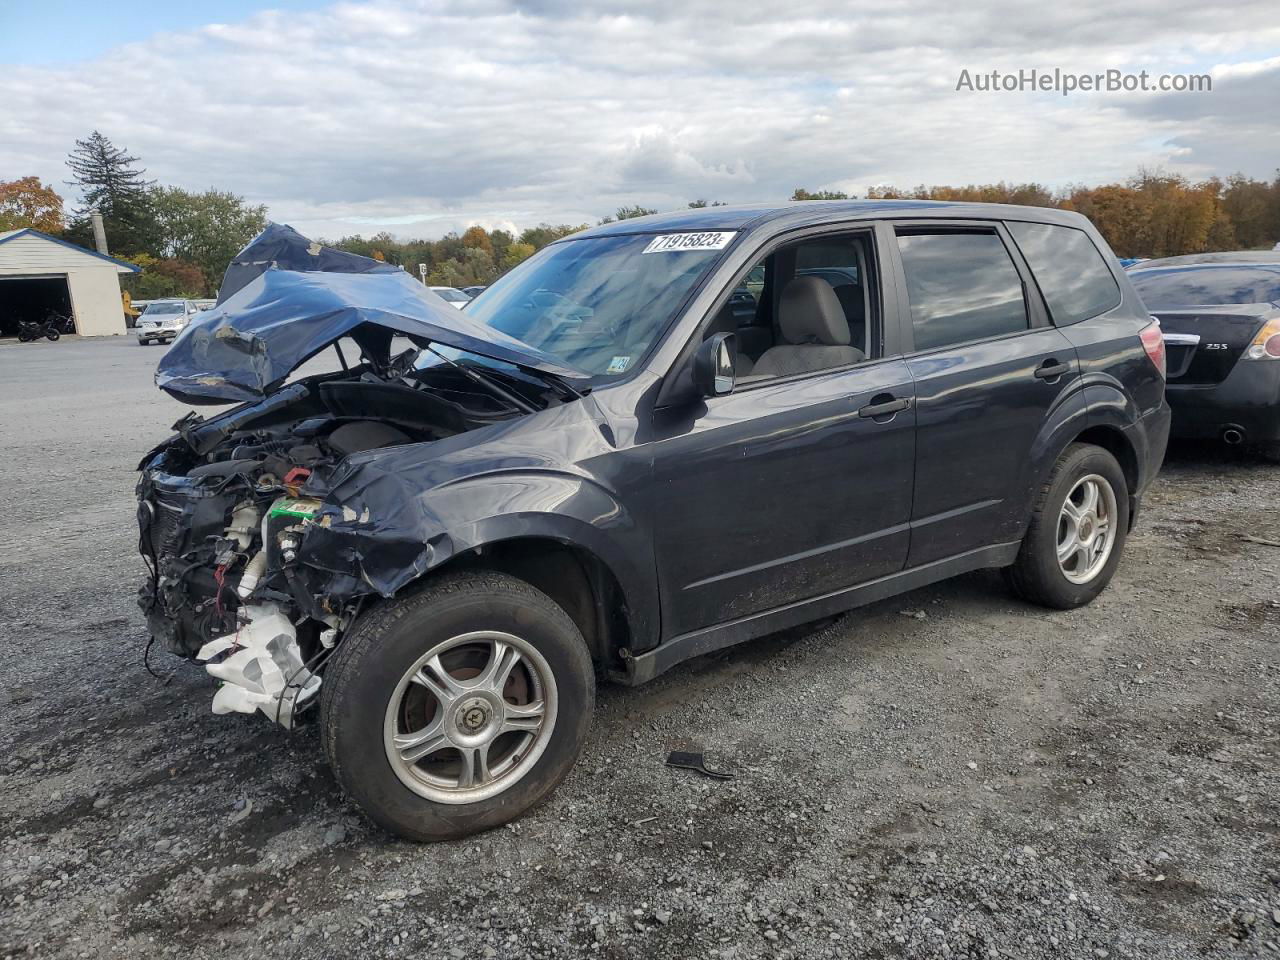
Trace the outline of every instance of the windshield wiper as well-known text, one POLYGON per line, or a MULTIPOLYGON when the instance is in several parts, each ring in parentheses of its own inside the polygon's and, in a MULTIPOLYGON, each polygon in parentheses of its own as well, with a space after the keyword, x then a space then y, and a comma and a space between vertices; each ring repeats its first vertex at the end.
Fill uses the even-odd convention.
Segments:
POLYGON ((500 385, 472 368, 460 364, 436 350, 429 344, 425 344, 423 348, 459 371, 473 381, 487 388, 491 393, 512 404, 526 413, 532 413, 537 412, 537 408, 500 385))
POLYGON ((562 398, 573 399, 583 399, 587 394, 576 389, 565 379, 557 375, 532 368, 521 368, 526 372, 538 377, 551 386, 561 391, 562 398))

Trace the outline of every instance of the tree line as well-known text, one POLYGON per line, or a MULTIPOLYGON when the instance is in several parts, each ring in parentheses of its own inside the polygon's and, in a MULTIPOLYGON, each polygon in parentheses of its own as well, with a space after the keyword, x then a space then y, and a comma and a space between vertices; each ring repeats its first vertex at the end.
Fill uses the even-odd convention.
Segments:
MULTIPOLYGON (((213 296, 229 261, 266 223, 266 206, 250 204, 232 192, 214 189, 196 193, 150 181, 138 158, 96 131, 76 144, 66 161, 72 178, 66 183, 81 195, 80 205, 69 210, 56 190, 32 175, 0 183, 0 231, 29 226, 93 250, 91 210, 102 214, 112 255, 143 267, 141 274, 122 279, 126 288, 138 300, 177 296, 213 296)), ((869 188, 868 199, 915 199, 1022 204, 1075 210, 1090 218, 1120 257, 1159 257, 1218 250, 1269 248, 1280 239, 1280 170, 1270 182, 1237 175, 1194 182, 1181 175, 1142 170, 1122 183, 1052 189, 1039 183, 869 188)), ((540 224, 517 232, 476 226, 435 239, 398 240, 388 232, 323 240, 326 244, 401 266, 416 275, 424 264, 428 284, 455 287, 486 285, 552 241, 586 228, 588 224, 540 224)), ((657 213, 657 209, 632 203, 597 221, 601 224, 657 213)), ((795 189, 791 201, 854 199, 842 191, 795 189)), ((722 203, 698 198, 686 206, 697 209, 722 203)))
MULTIPOLYGON (((916 199, 967 202, 987 202, 1052 207, 1077 211, 1092 220, 1118 256, 1152 258, 1215 251, 1270 248, 1280 240, 1280 172, 1269 182, 1237 175, 1194 182, 1183 176, 1143 169, 1124 182, 1094 187, 1076 186, 1057 191, 1037 183, 952 186, 920 186, 905 190, 889 186, 872 187, 865 193, 869 199, 916 199)), ((796 189, 792 200, 851 199, 847 193, 796 189)))

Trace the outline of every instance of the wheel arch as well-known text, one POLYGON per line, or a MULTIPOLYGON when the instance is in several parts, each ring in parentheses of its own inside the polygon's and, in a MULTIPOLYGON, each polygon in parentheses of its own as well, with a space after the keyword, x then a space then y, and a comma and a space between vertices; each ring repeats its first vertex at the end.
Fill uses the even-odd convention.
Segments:
MULTIPOLYGON (((1038 492, 1065 451, 1074 443, 1093 444, 1111 453, 1119 463, 1126 482, 1132 527, 1136 500, 1143 483, 1140 454, 1126 428, 1123 405, 1113 402, 1100 405, 1084 390, 1079 390, 1057 407, 1037 438, 1032 457, 1034 467, 1026 498, 1028 519, 1030 509, 1038 492)), ((1024 518, 1018 537, 1025 535, 1027 518, 1024 518)))
POLYGON ((1140 480, 1138 454, 1131 441, 1122 430, 1112 425, 1100 424, 1087 427, 1070 442, 1091 444, 1105 449, 1115 457, 1121 468, 1125 478, 1128 494, 1131 498, 1136 494, 1140 480))
POLYGON ((425 574, 419 584, 445 573, 462 570, 493 570, 518 578, 544 593, 565 611, 582 633, 594 662, 604 670, 620 670, 622 663, 620 652, 635 644, 636 625, 625 589, 613 569, 596 553, 580 544, 547 535, 522 535, 485 542, 459 554, 425 574))

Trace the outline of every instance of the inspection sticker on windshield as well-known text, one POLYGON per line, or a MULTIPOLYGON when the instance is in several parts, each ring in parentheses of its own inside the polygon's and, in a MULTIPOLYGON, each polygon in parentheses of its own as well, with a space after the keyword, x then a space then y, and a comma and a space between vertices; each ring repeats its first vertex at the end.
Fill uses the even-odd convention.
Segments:
POLYGON ((656 236, 642 253, 646 254, 665 252, 679 252, 723 249, 735 235, 735 231, 725 232, 680 233, 656 236))
POLYGON ((624 356, 614 356, 609 364, 606 373, 620 373, 625 371, 629 365, 632 359, 630 355, 624 356))

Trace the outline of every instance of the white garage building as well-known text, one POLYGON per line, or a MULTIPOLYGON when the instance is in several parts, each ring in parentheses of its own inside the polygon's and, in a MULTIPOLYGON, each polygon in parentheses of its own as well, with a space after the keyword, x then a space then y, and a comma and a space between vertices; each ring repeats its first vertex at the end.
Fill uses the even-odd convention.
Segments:
POLYGON ((0 232, 0 336, 14 336, 20 320, 43 320, 51 309, 74 319, 76 332, 84 337, 126 334, 119 281, 119 275, 140 272, 137 266, 77 246, 30 228, 0 232))

